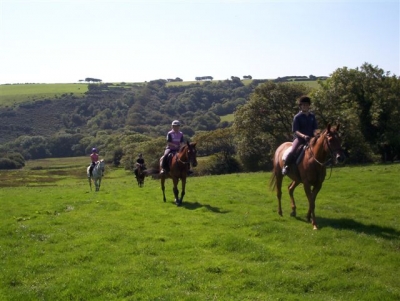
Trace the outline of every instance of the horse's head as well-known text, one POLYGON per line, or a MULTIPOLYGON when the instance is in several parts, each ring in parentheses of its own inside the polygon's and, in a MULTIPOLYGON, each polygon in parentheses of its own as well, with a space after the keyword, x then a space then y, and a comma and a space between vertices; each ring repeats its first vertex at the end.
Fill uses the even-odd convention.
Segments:
POLYGON ((189 143, 187 140, 187 150, 188 162, 190 162, 193 167, 196 167, 197 165, 197 157, 196 142, 189 143))
POLYGON ((104 159, 101 159, 98 164, 99 164, 99 167, 104 173, 105 163, 104 159))
POLYGON ((332 128, 330 124, 327 127, 325 134, 325 138, 327 142, 327 146, 330 153, 334 162, 333 163, 335 164, 344 162, 345 158, 344 150, 342 148, 342 141, 340 136, 339 133, 340 124, 337 125, 336 128, 332 128))

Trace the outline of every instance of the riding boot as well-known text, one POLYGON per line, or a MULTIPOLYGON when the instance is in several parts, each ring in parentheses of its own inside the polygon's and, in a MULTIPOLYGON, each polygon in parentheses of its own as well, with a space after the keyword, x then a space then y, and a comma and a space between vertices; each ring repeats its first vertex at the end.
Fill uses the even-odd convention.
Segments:
POLYGON ((290 169, 290 165, 294 163, 293 160, 294 162, 294 154, 291 152, 290 152, 287 157, 285 161, 285 164, 282 170, 282 174, 285 175, 287 175, 290 169))
POLYGON ((161 168, 162 168, 160 173, 163 174, 167 173, 167 167, 166 169, 167 164, 165 163, 167 163, 167 159, 168 155, 167 155, 165 156, 164 156, 162 161, 161 168))

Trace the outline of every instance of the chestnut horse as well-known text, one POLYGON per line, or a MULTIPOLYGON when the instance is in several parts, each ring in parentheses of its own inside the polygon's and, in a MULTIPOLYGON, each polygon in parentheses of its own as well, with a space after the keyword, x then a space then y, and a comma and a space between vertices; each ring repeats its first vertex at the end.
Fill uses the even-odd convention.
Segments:
POLYGON ((166 202, 165 191, 165 180, 168 176, 172 179, 173 183, 173 191, 175 198, 175 203, 178 207, 182 204, 183 198, 185 194, 186 180, 188 171, 191 163, 193 167, 197 166, 196 149, 196 143, 191 143, 187 142, 178 152, 174 154, 168 159, 169 173, 160 175, 161 181, 161 186, 163 194, 163 201, 166 202), (180 179, 182 187, 180 199, 179 194, 178 185, 180 179))
MULTIPOLYGON (((341 139, 338 132, 341 125, 337 125, 335 129, 328 125, 326 129, 311 139, 305 151, 303 156, 298 165, 294 164, 290 167, 288 176, 292 181, 288 187, 292 210, 291 216, 296 216, 296 206, 293 194, 296 187, 303 182, 305 192, 308 200, 309 206, 307 216, 307 220, 312 222, 313 228, 317 229, 315 214, 315 203, 317 195, 321 188, 326 175, 326 167, 327 163, 331 162, 335 164, 344 160, 345 156, 341 144, 341 139)), ((278 202, 278 213, 282 216, 281 200, 282 190, 281 188, 283 179, 282 170, 284 163, 282 157, 284 153, 292 144, 291 142, 285 142, 278 147, 275 153, 273 161, 273 171, 270 183, 270 187, 276 190, 278 202)))

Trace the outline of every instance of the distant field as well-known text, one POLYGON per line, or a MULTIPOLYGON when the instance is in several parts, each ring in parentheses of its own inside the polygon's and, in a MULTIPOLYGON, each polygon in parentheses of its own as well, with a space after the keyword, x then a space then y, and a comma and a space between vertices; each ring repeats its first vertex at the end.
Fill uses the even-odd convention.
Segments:
POLYGON ((222 116, 220 116, 221 122, 225 121, 229 122, 233 122, 234 120, 234 114, 232 113, 233 114, 229 114, 222 116))
POLYGON ((0 106, 11 106, 23 102, 40 100, 48 98, 53 98, 64 94, 68 94, 72 93, 77 96, 82 96, 88 90, 86 82, 81 84, 31 84, 9 85, 0 85, 0 106))
MULTIPOLYGON (((43 100, 43 99, 59 97, 65 94, 72 94, 78 97, 84 96, 88 89, 88 83, 77 83, 75 84, 26 84, 4 85, 0 85, 0 107, 13 106, 25 102, 43 100)), ((201 85, 205 83, 205 81, 186 81, 182 82, 171 82, 166 84, 166 86, 183 86, 193 84, 197 84, 201 85)), ((292 82, 294 83, 303 83, 314 88, 318 87, 318 81, 292 82)), ((241 80, 245 85, 249 85, 252 80, 247 80, 241 80)), ((130 85, 140 85, 140 83, 124 83, 127 87, 130 85)), ((112 83, 115 85, 120 85, 120 83, 112 83)), ((221 80, 215 80, 212 82, 217 82, 221 80)))

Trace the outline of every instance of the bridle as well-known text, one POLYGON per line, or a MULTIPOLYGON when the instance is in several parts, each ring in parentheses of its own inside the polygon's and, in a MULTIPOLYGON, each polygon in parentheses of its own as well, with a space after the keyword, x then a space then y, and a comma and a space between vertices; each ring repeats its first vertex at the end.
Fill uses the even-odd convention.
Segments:
MULTIPOLYGON (((193 161, 192 157, 191 152, 193 152, 193 151, 189 145, 188 145, 186 150, 188 159, 187 161, 180 160, 182 159, 178 156, 178 152, 176 155, 177 155, 177 159, 179 163, 185 164, 189 164, 193 161)), ((186 147, 185 145, 184 147, 186 147)))
POLYGON ((324 139, 323 143, 327 145, 330 153, 330 157, 327 161, 323 162, 321 162, 316 158, 314 153, 312 149, 309 144, 308 146, 310 150, 313 160, 315 160, 319 165, 324 166, 328 163, 334 159, 334 155, 335 151, 333 150, 332 149, 328 140, 327 133, 324 134, 324 139))

